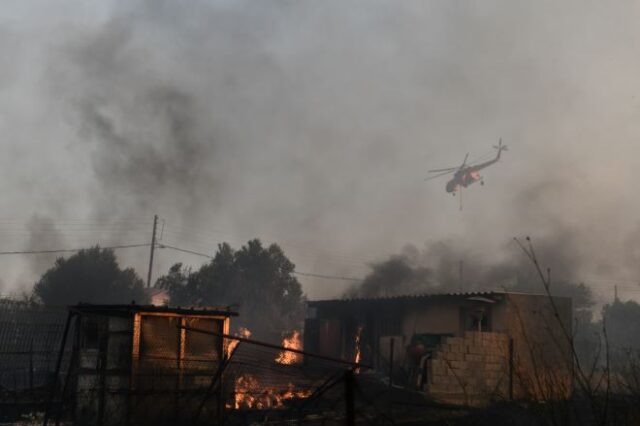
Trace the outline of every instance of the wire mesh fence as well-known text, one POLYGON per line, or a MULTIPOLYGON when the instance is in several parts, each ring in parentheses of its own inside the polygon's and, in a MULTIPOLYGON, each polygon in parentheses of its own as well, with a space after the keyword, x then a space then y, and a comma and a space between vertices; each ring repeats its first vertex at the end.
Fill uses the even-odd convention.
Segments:
POLYGON ((65 309, 48 308, 24 302, 7 299, 0 299, 0 392, 9 393, 31 391, 45 387, 50 383, 54 367, 55 359, 64 328, 65 320, 67 314, 65 309))

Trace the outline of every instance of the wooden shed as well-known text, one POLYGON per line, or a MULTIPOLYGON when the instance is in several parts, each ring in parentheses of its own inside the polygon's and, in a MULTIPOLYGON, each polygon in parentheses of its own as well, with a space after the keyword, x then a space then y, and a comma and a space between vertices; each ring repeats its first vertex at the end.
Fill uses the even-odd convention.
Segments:
POLYGON ((69 394, 72 401, 74 422, 81 425, 164 424, 195 423, 212 423, 222 410, 222 385, 216 394, 207 391, 226 352, 224 340, 221 336, 194 332, 188 329, 199 329, 221 334, 228 334, 230 317, 238 314, 227 309, 189 309, 133 305, 79 305, 70 307, 70 316, 76 317, 70 373, 71 381, 69 394))

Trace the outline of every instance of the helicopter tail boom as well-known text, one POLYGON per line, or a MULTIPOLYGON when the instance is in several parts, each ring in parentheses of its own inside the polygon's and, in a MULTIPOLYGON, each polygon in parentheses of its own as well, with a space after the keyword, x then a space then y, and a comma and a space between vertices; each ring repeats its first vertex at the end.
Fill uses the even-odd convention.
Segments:
POLYGON ((497 153, 496 160, 499 160, 501 155, 502 150, 503 151, 508 151, 507 146, 502 144, 502 140, 500 137, 499 142, 499 143, 500 144, 492 146, 498 151, 497 153))

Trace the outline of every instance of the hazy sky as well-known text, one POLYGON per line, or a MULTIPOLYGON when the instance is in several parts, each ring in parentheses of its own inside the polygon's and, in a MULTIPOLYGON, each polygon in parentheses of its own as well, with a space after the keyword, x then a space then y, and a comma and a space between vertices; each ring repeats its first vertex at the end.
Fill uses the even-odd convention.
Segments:
MULTIPOLYGON (((419 246, 445 239, 465 248, 469 254, 489 263, 516 249, 509 241, 523 235, 554 242, 570 253, 577 265, 573 273, 609 298, 616 281, 624 298, 640 295, 640 201, 636 195, 640 165, 640 3, 633 1, 283 1, 128 1, 6 0, 0 13, 0 118, 3 209, 0 214, 0 251, 75 247, 148 242, 153 213, 164 219, 164 243, 211 253, 222 240, 237 246, 254 237, 281 244, 301 272, 361 277, 368 271, 367 263, 400 251, 407 243, 419 246), (458 211, 458 201, 443 191, 446 179, 424 182, 427 169, 458 165, 469 151, 471 159, 489 153, 500 136, 510 146, 501 163, 485 171, 486 186, 475 185, 464 192, 464 211, 458 211)), ((0 256, 0 294, 28 288, 53 260, 51 256, 0 256)), ((347 286, 346 282, 301 278, 310 298, 336 296, 347 286)), ((196 266, 207 259, 159 249, 155 275, 177 260, 196 266)), ((147 249, 118 250, 120 261, 146 275, 147 249)))

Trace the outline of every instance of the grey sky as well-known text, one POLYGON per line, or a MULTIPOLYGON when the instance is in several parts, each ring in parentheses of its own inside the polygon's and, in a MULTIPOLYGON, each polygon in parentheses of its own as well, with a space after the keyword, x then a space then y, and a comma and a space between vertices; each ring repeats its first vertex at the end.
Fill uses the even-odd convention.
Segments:
MULTIPOLYGON (((135 243, 147 241, 154 212, 166 219, 166 242, 209 253, 224 239, 237 246, 253 236, 282 245, 301 271, 362 277, 367 271, 366 263, 400 251, 404 245, 451 239, 488 263, 515 248, 507 244, 513 236, 529 234, 539 239, 569 238, 579 265, 574 273, 608 296, 614 279, 627 284, 626 296, 635 296, 640 273, 640 230, 636 178, 640 165, 640 105, 639 6, 635 1, 602 2, 592 1, 440 1, 259 1, 182 2, 132 1, 102 2, 99 8, 89 1, 11 1, 0 11, 0 114, 3 209, 0 218, 1 249, 76 247, 94 243, 135 243), (464 212, 457 211, 457 201, 444 192, 445 180, 423 182, 427 169, 457 165, 468 151, 472 158, 488 153, 500 136, 511 147, 502 162, 486 171, 486 185, 464 191, 464 212)), ((1 257, 3 294, 31 284, 53 258, 1 257)), ((311 297, 338 295, 346 286, 341 282, 303 279, 305 290, 311 297)), ((176 260, 198 266, 204 259, 160 250, 156 274, 176 260)), ((122 263, 144 271, 147 253, 143 248, 117 252, 122 263)))

